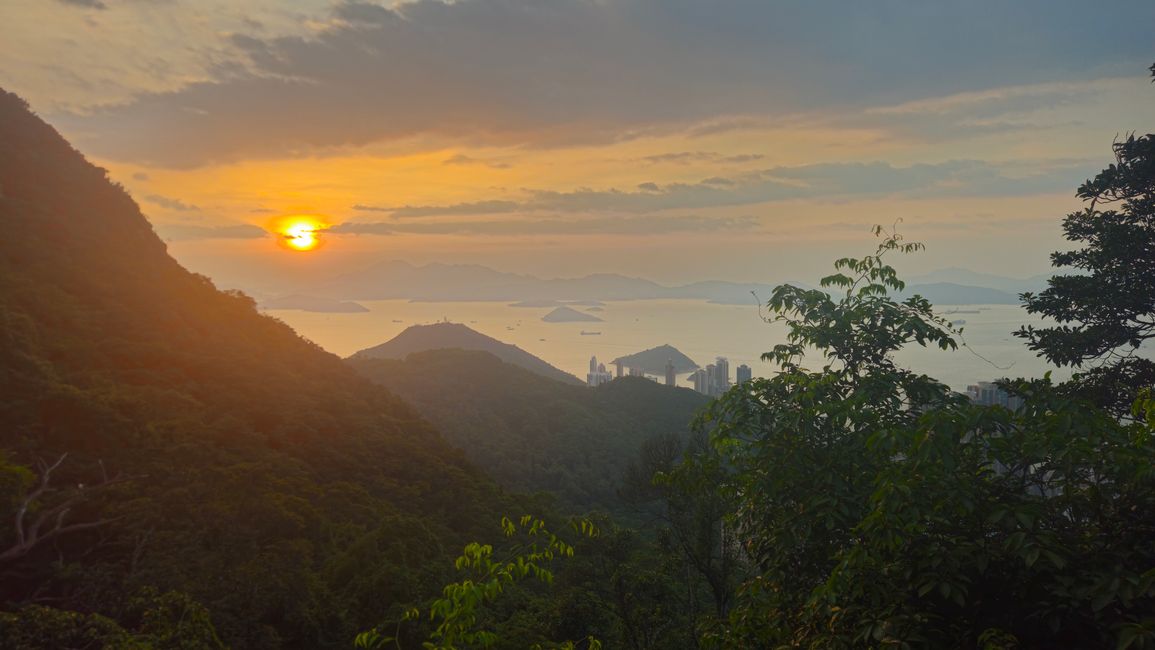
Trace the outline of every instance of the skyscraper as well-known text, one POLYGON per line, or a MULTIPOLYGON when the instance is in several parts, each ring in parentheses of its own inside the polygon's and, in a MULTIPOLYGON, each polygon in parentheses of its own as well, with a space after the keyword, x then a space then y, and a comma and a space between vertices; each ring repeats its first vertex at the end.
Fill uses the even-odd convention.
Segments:
POLYGON ((709 394, 708 376, 706 370, 699 368, 691 376, 694 386, 694 390, 700 393, 709 394))
POLYGON ((676 371, 672 360, 668 360, 665 369, 665 384, 668 386, 676 386, 676 371))
POLYGON ((967 386, 967 395, 973 401, 979 404, 991 406, 996 405, 1002 406, 1014 411, 1022 407, 1024 403, 1022 397, 1012 396, 992 382, 981 381, 976 384, 967 386))
POLYGON ((730 385, 729 378, 729 361, 724 357, 717 357, 715 363, 713 395, 720 395, 724 393, 728 390, 730 385))
POLYGON ((593 388, 602 384, 607 383, 613 379, 612 375, 606 371, 605 364, 599 364, 595 356, 592 356, 590 362, 590 371, 587 375, 587 384, 593 388))
POLYGON ((740 364, 736 370, 736 383, 740 384, 752 380, 752 369, 745 364, 740 364))

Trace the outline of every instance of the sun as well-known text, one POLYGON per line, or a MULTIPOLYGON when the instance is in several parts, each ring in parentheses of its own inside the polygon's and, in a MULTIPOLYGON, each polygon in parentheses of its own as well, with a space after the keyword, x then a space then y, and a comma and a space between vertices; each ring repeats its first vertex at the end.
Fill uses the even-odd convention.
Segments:
POLYGON ((290 250, 303 252, 317 249, 321 244, 321 234, 328 226, 321 220, 311 217, 294 216, 278 220, 274 229, 280 236, 280 241, 284 247, 290 250))
POLYGON ((306 251, 315 249, 319 243, 319 239, 315 227, 310 224, 301 223, 289 227, 284 233, 286 245, 295 250, 306 251))

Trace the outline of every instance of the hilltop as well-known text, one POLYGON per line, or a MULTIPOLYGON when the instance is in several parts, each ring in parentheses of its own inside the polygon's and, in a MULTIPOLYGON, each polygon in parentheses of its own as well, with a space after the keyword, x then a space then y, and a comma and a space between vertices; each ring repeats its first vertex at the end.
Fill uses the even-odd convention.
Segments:
POLYGON ((409 327, 389 341, 357 352, 349 358, 355 360, 374 358, 403 359, 414 353, 440 349, 477 350, 487 352, 508 363, 545 377, 569 384, 584 385, 582 381, 514 345, 505 343, 476 331, 463 324, 455 323, 436 323, 428 325, 415 325, 409 327))
POLYGON ((659 346, 633 354, 617 358, 612 361, 611 365, 620 363, 627 368, 638 368, 648 374, 664 376, 667 363, 672 361, 677 374, 681 374, 694 371, 700 367, 696 362, 669 344, 659 346))
POLYGON ((566 306, 562 306, 556 308, 541 318, 542 321, 555 323, 566 322, 602 322, 602 319, 596 316, 576 310, 571 307, 566 306))

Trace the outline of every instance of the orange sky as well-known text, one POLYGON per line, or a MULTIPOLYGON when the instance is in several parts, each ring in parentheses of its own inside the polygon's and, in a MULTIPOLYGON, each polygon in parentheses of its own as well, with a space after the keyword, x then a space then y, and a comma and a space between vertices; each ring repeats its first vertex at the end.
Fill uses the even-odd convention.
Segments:
MULTIPOLYGON (((992 26, 988 10, 944 7, 916 15, 894 2, 877 5, 878 21, 852 20, 807 37, 825 19, 822 10, 770 3, 558 2, 536 11, 531 3, 468 0, 458 3, 252 2, 242 10, 225 2, 183 3, 10 0, 0 7, 0 85, 19 94, 131 192, 180 260, 226 284, 261 289, 289 278, 335 272, 382 259, 478 262, 504 270, 559 276, 610 270, 665 281, 736 279, 771 282, 820 274, 831 258, 869 248, 869 226, 903 219, 903 231, 928 243, 928 252, 905 263, 915 272, 953 265, 1018 276, 1045 272, 1063 214, 1080 207, 1072 195, 1077 184, 1109 162, 1111 140, 1119 133, 1150 128, 1155 93, 1145 75, 1144 44, 1125 29, 1100 42, 1088 26, 1057 14, 1027 25, 992 26), (281 216, 315 214, 332 226, 318 251, 295 253, 264 232, 281 216), (1088 41, 1073 46, 1063 39, 1082 30, 1088 41), (973 43, 949 35, 969 25, 973 43)), ((1119 2, 1117 17, 1130 14, 1138 24, 1155 15, 1145 2, 1119 2)))

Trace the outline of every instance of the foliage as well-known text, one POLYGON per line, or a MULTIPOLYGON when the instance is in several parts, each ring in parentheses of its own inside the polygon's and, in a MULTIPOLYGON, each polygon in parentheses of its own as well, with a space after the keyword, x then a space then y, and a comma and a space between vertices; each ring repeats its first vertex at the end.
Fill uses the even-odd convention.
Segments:
MULTIPOLYGON (((430 650, 453 650, 459 647, 492 647, 500 638, 491 630, 482 629, 479 623, 483 607, 494 601, 515 583, 530 577, 546 584, 552 584, 554 576, 551 566, 554 559, 573 558, 574 548, 547 529, 543 520, 526 515, 516 522, 504 517, 501 523, 504 535, 512 539, 520 533, 527 540, 510 548, 503 559, 495 559, 493 546, 474 542, 467 545, 455 562, 456 570, 473 573, 471 577, 445 586, 441 596, 428 606, 428 617, 436 626, 422 646, 430 650)), ((380 648, 391 642, 401 647, 398 636, 385 636, 380 628, 358 634, 354 645, 363 648, 380 648)), ((589 520, 574 521, 574 530, 583 536, 596 537, 599 530, 589 520)), ((397 625, 398 630, 402 622, 422 618, 421 612, 417 607, 406 610, 397 625)), ((586 637, 586 647, 596 650, 602 645, 592 637, 586 637)), ((568 642, 555 646, 562 650, 573 650, 575 643, 568 642)))
POLYGON ((637 463, 632 463, 627 476, 628 497, 660 501, 663 506, 659 512, 663 544, 683 559, 685 574, 696 575, 696 579, 687 579, 685 587, 691 594, 686 614, 699 623, 713 618, 711 625, 726 617, 730 609, 735 588, 746 572, 732 529, 725 525, 725 518, 732 508, 734 500, 716 487, 727 478, 703 431, 699 429, 685 447, 666 437, 651 438, 640 450, 637 463), (684 465, 674 471, 679 454, 696 458, 695 463, 684 465), (700 584, 710 599, 696 596, 700 584))
POLYGON ((109 618, 96 614, 86 614, 30 604, 14 613, 0 613, 0 646, 14 650, 38 650, 42 648, 57 648, 125 650, 222 650, 226 647, 218 639, 205 608, 185 595, 175 592, 160 594, 152 589, 144 589, 132 602, 134 624, 127 629, 109 618))
POLYGON ((403 397, 442 431, 448 441, 461 447, 469 458, 508 489, 528 492, 549 491, 557 497, 560 508, 580 514, 598 510, 628 518, 632 515, 616 495, 627 464, 643 442, 654 435, 671 435, 684 441, 689 435, 689 424, 695 412, 708 401, 689 389, 672 389, 642 378, 625 377, 593 389, 550 380, 479 351, 444 349, 412 354, 405 360, 353 358, 347 362, 365 376, 403 397))
POLYGON ((1069 214, 1062 224, 1066 240, 1083 243, 1082 249, 1051 254, 1053 266, 1075 270, 1074 274, 1052 276, 1047 289, 1038 294, 1025 293, 1022 298, 1026 310, 1054 319, 1058 326, 1021 328, 1015 335, 1027 340, 1029 347, 1053 363, 1082 369, 1067 388, 1124 414, 1140 389, 1155 386, 1155 361, 1141 347, 1155 339, 1155 222, 1155 133, 1137 137, 1132 134, 1113 145, 1116 162, 1079 187, 1076 196, 1090 203, 1085 209, 1069 214))
POLYGON ((107 647, 144 650, 149 646, 135 643, 131 635, 113 620, 96 614, 82 614, 49 607, 30 605, 14 613, 0 612, 0 641, 4 647, 16 650, 40 650, 44 648, 75 648, 79 650, 96 650, 107 647))
POLYGON ((690 456, 673 478, 702 493, 721 492, 734 504, 726 520, 749 571, 723 624, 707 630, 706 641, 726 647, 1104 647, 1151 647, 1155 642, 1155 509, 1154 443, 1150 400, 1135 407, 1145 420, 1127 425, 1084 403, 1058 394, 1046 379, 1016 385, 1028 405, 1018 412, 972 404, 933 379, 896 366, 891 355, 909 342, 949 349, 957 345, 949 325, 918 295, 897 303, 886 294, 903 286, 883 258, 888 252, 917 250, 894 233, 878 232, 884 239, 873 256, 836 262, 838 273, 823 279, 822 286, 845 290, 836 298, 822 291, 778 286, 768 305, 774 319, 786 324, 790 338, 765 356, 783 366, 778 375, 737 386, 709 407, 699 426, 710 429, 710 448, 690 456), (807 351, 817 351, 825 363, 819 372, 801 366, 807 351))

